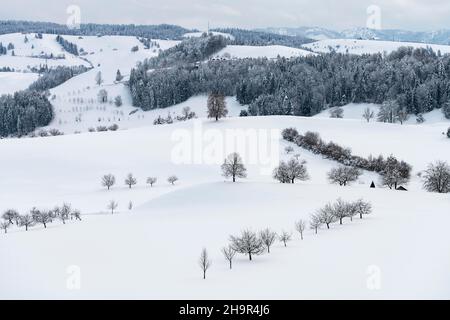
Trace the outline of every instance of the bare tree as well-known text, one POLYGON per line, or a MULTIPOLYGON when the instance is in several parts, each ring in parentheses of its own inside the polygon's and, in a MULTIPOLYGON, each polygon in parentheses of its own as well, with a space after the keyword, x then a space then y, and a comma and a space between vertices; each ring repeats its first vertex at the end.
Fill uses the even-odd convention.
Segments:
POLYGON ((211 93, 208 98, 207 104, 208 114, 208 118, 213 118, 217 121, 221 118, 227 116, 228 112, 224 95, 215 93, 211 93))
POLYGON ((102 176, 102 186, 107 187, 108 190, 110 190, 110 186, 111 187, 115 184, 116 180, 114 175, 110 174, 109 174, 102 176))
POLYGON ((130 210, 134 209, 133 208, 133 202, 131 201, 129 201, 128 208, 130 210))
POLYGON ((320 217, 316 214, 312 214, 314 215, 311 215, 310 224, 310 228, 315 231, 315 234, 319 233, 318 232, 318 230, 322 224, 320 217))
POLYGON ((35 222, 40 223, 46 228, 48 223, 49 223, 52 221, 52 217, 50 213, 47 211, 41 211, 39 210, 34 216, 34 218, 35 222))
POLYGON ((296 222, 295 226, 296 230, 300 233, 301 237, 301 240, 303 240, 303 235, 306 228, 306 222, 303 220, 298 220, 300 221, 296 222))
POLYGON ((8 209, 3 213, 2 218, 7 221, 11 224, 13 224, 13 220, 15 220, 19 215, 19 214, 16 210, 12 209, 8 209))
POLYGON ((407 120, 408 120, 409 116, 407 110, 404 108, 400 109, 399 108, 396 114, 396 117, 398 121, 399 121, 401 125, 407 120))
POLYGON ((0 224, 0 228, 3 229, 5 234, 7 233, 7 229, 12 225, 8 222, 3 222, 1 223, 0 224))
POLYGON ((285 163, 283 160, 280 164, 274 171, 273 177, 282 183, 295 183, 295 180, 305 181, 309 179, 309 175, 308 175, 306 166, 306 161, 300 161, 294 158, 285 163))
POLYGON ((289 154, 293 152, 294 150, 295 149, 291 146, 286 146, 284 150, 285 150, 286 154, 289 154))
POLYGON ((425 172, 423 184, 424 187, 428 192, 446 193, 450 192, 450 167, 448 163, 443 161, 438 161, 435 163, 429 164, 427 169, 425 172))
POLYGON ((368 122, 375 117, 375 113, 369 108, 366 108, 363 113, 362 117, 368 122))
POLYGON ((273 244, 275 241, 277 237, 277 234, 269 229, 270 228, 265 228, 267 229, 262 230, 259 235, 263 243, 267 248, 267 252, 270 253, 270 248, 273 244))
POLYGON ((27 214, 20 217, 20 225, 25 227, 26 229, 27 232, 28 230, 28 228, 34 225, 34 221, 35 222, 32 216, 28 214, 27 214))
POLYGON ((336 218, 334 212, 335 209, 333 205, 329 203, 322 208, 318 210, 317 215, 319 218, 321 223, 326 225, 328 230, 329 228, 330 230, 330 224, 335 222, 336 220, 336 218))
POLYGON ((330 118, 343 118, 344 116, 344 112, 343 108, 339 107, 334 108, 330 109, 329 114, 330 112, 330 118))
POLYGON ((236 253, 236 251, 232 248, 231 244, 230 246, 224 247, 222 248, 222 252, 225 258, 229 263, 229 266, 231 270, 232 268, 232 262, 236 253))
POLYGON ((114 210, 117 209, 118 205, 118 203, 116 201, 112 200, 111 200, 108 205, 107 208, 107 209, 111 210, 111 213, 114 214, 114 210))
POLYGON ((348 206, 346 202, 339 198, 334 204, 333 207, 333 214, 336 219, 339 220, 340 225, 344 224, 343 223, 343 218, 345 218, 349 216, 348 210, 348 206))
POLYGON ((230 239, 232 248, 237 252, 243 254, 248 254, 250 262, 252 259, 252 255, 258 255, 262 254, 265 250, 265 246, 262 240, 253 232, 248 230, 244 230, 239 237, 231 236, 230 239))
POLYGON ((329 179, 331 183, 336 183, 340 185, 341 186, 346 186, 348 183, 356 181, 359 177, 362 174, 360 170, 354 167, 340 166, 336 168, 332 168, 330 172, 328 172, 328 179, 329 179))
POLYGON ((209 268, 210 268, 211 264, 211 260, 210 260, 206 249, 204 248, 201 253, 199 260, 199 264, 203 272, 203 279, 206 279, 206 273, 209 268))
POLYGON ((247 178, 246 169, 243 163, 242 159, 238 153, 231 153, 224 161, 224 162, 221 167, 223 174, 223 176, 227 178, 232 177, 234 183, 235 181, 236 183, 236 178, 247 178))
POLYGON ((70 204, 64 203, 60 209, 59 210, 59 218, 65 225, 65 221, 69 219, 72 210, 70 204))
POLYGON ((155 177, 151 177, 147 178, 147 184, 151 184, 150 185, 152 188, 153 186, 157 181, 157 178, 155 177))
POLYGON ((177 176, 173 175, 171 176, 169 176, 167 180, 167 181, 173 185, 175 184, 175 182, 179 180, 177 176))
POLYGON ((367 215, 371 213, 372 211, 372 205, 368 202, 366 202, 362 199, 358 199, 354 204, 356 212, 360 217, 360 219, 363 219, 363 215, 367 215))
POLYGON ((283 230, 279 237, 280 242, 283 242, 285 247, 287 247, 287 242, 291 241, 292 237, 292 235, 291 234, 284 231, 283 230))
POLYGON ((125 180, 125 184, 129 186, 130 190, 132 187, 132 186, 137 184, 137 180, 133 175, 132 173, 129 173, 126 178, 125 180))
POLYGON ((81 216, 81 214, 79 210, 74 210, 73 212, 72 210, 71 216, 72 216, 76 219, 74 220, 82 221, 81 216))

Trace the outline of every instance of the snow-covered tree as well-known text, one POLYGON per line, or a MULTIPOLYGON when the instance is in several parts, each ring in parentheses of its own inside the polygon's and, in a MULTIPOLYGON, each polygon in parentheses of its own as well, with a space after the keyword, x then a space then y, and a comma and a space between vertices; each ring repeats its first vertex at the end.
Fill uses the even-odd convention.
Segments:
POLYGON ((206 273, 207 271, 210 267, 212 263, 209 257, 207 250, 204 248, 201 253, 199 260, 199 266, 201 267, 203 274, 203 279, 206 279, 206 273))
POLYGON ((100 86, 104 81, 102 76, 102 72, 100 71, 96 74, 95 81, 98 86, 100 86))
POLYGON ((333 168, 329 171, 327 175, 330 182, 335 184, 339 184, 341 186, 345 186, 350 183, 356 181, 359 177, 362 174, 360 170, 354 167, 340 166, 336 168, 333 168))
POLYGON ((116 96, 114 99, 114 103, 116 107, 121 107, 123 105, 122 98, 120 95, 116 96))
POLYGON ((397 189, 398 185, 405 184, 409 181, 412 169, 410 165, 403 161, 399 161, 392 155, 387 158, 385 162, 384 167, 381 173, 382 177, 382 184, 391 188, 397 189))
POLYGON ((107 174, 102 177, 102 186, 107 187, 108 191, 114 185, 116 181, 115 176, 111 174, 107 174))
POLYGON ((322 224, 325 224, 327 227, 327 229, 330 229, 330 224, 336 222, 336 217, 334 213, 335 207, 330 203, 328 203, 322 208, 318 210, 317 214, 316 214, 322 224))
POLYGON ((362 218, 363 220, 363 215, 366 215, 371 214, 372 210, 372 206, 371 203, 367 202, 362 199, 359 199, 355 202, 354 203, 355 209, 357 214, 359 214, 361 220, 362 218))
POLYGON ((339 107, 334 108, 330 109, 329 114, 330 112, 330 118, 343 118, 344 116, 344 112, 343 108, 339 107))
POLYGON ((13 224, 13 222, 19 215, 18 211, 17 211, 13 209, 8 209, 3 213, 2 218, 10 224, 13 224))
POLYGON ((125 182, 126 186, 127 184, 131 190, 132 186, 137 184, 137 179, 134 177, 132 173, 129 173, 126 178, 124 182, 125 182))
POLYGON ((244 230, 240 236, 230 236, 231 245, 233 249, 237 252, 243 254, 247 254, 249 257, 250 262, 253 255, 260 255, 265 252, 265 246, 262 240, 253 232, 249 230, 244 230))
POLYGON ((232 263, 234 258, 236 254, 236 251, 230 245, 226 247, 223 247, 222 249, 222 253, 227 261, 229 262, 229 266, 231 270, 232 268, 232 263))
POLYGON ((306 228, 306 222, 304 220, 300 220, 296 222, 295 227, 297 231, 297 233, 298 231, 301 237, 301 240, 303 240, 303 235, 306 228))
POLYGON ((310 225, 310 229, 314 230, 316 235, 318 233, 318 229, 320 228, 322 224, 320 216, 316 214, 312 214, 314 215, 311 215, 309 225, 310 225))
POLYGON ((116 201, 112 200, 108 203, 107 209, 111 210, 111 213, 114 214, 114 212, 117 208, 118 207, 118 203, 116 201))
POLYGON ((28 228, 34 225, 35 222, 33 218, 30 214, 28 214, 20 216, 20 226, 24 226, 26 230, 27 232, 28 230, 28 228))
POLYGON ((334 204, 333 207, 333 216, 338 220, 341 225, 343 224, 343 219, 347 217, 349 217, 348 204, 346 202, 339 198, 334 204))
POLYGON ((289 233, 285 231, 284 232, 283 230, 279 236, 279 241, 285 244, 284 245, 286 248, 287 246, 287 242, 291 241, 292 239, 292 234, 289 233))
POLYGON ((48 222, 49 224, 52 220, 52 216, 50 212, 48 211, 43 211, 39 210, 35 216, 34 214, 34 219, 36 222, 42 224, 46 229, 48 222))
POLYGON ((260 238, 264 244, 267 249, 267 252, 270 253, 270 248, 276 240, 277 236, 276 232, 271 231, 269 228, 267 228, 259 232, 259 234, 260 238))
POLYGON ((119 82, 123 80, 123 77, 120 71, 121 70, 117 70, 116 77, 116 81, 119 82))
POLYGON ((429 164, 427 169, 423 178, 423 185, 426 190, 430 192, 445 193, 450 193, 450 166, 447 162, 443 161, 436 161, 438 162, 429 164))
POLYGON ((149 183, 152 188, 153 186, 157 181, 157 178, 155 177, 148 177, 146 182, 147 182, 148 185, 149 183))
POLYGON ((221 167, 223 175, 223 176, 227 178, 232 177, 233 182, 236 182, 236 178, 247 178, 246 169, 244 165, 242 159, 238 153, 231 153, 224 161, 224 162, 221 167))
POLYGON ((3 222, 1 223, 0 224, 0 229, 4 230, 4 232, 6 235, 8 228, 12 225, 8 222, 3 222))
POLYGON ((221 118, 227 116, 228 112, 224 95, 216 93, 211 93, 208 98, 207 104, 208 114, 208 118, 213 118, 217 121, 221 118))
POLYGON ((170 184, 174 185, 177 180, 178 182, 179 178, 177 176, 173 175, 171 176, 169 176, 167 180, 170 184))
POLYGON ((108 101, 108 93, 105 89, 101 89, 98 93, 97 98, 98 98, 98 102, 103 103, 107 103, 108 101))
POLYGON ((295 180, 299 180, 304 181, 309 179, 309 177, 306 166, 306 161, 299 161, 296 157, 287 162, 281 161, 279 167, 274 169, 273 178, 283 183, 295 183, 295 180))
POLYGON ((362 114, 363 119, 364 119, 368 122, 375 117, 375 113, 369 108, 367 107, 364 111, 363 116, 362 114))
POLYGON ((397 114, 400 108, 400 107, 397 101, 393 100, 387 100, 382 104, 378 113, 378 121, 383 122, 391 123, 395 123, 397 118, 397 114))

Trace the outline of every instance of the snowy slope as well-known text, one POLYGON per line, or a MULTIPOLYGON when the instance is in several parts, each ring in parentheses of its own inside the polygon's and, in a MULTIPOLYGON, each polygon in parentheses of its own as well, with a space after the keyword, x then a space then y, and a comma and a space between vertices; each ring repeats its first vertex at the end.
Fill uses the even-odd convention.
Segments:
MULTIPOLYGON (((205 120, 162 126, 150 126, 118 132, 92 133, 45 138, 0 140, 2 163, 9 169, 3 172, 0 188, 0 211, 13 206, 23 212, 31 207, 48 208, 66 201, 85 212, 82 222, 63 225, 56 223, 46 230, 35 226, 29 232, 13 229, 6 235, 0 234, 0 298, 11 298, 234 298, 449 298, 450 241, 448 232, 450 200, 447 195, 425 193, 420 187, 420 180, 415 174, 435 159, 450 159, 450 141, 440 134, 446 125, 404 126, 362 122, 358 120, 288 117, 257 117, 253 118, 231 118, 217 122, 205 120), (177 137, 200 135, 200 152, 204 161, 214 134, 225 138, 237 130, 257 130, 281 129, 294 126, 302 132, 308 130, 319 131, 323 138, 352 148, 355 154, 366 156, 371 153, 394 154, 414 165, 414 176, 407 192, 398 192, 379 188, 369 189, 369 183, 377 176, 366 173, 359 182, 345 188, 326 184, 325 174, 335 163, 295 148, 307 161, 312 180, 294 185, 280 185, 260 171, 262 163, 248 163, 248 178, 235 184, 224 182, 219 169, 222 157, 215 163, 181 164, 174 162, 174 149, 179 143, 177 137), (250 264, 243 255, 236 258, 234 270, 229 271, 220 251, 230 236, 245 228, 259 229, 268 226, 278 230, 294 231, 294 222, 309 215, 325 203, 339 197, 352 201, 361 197, 373 202, 374 214, 366 219, 333 226, 332 230, 320 230, 317 236, 308 231, 302 243, 297 237, 285 248, 277 243, 270 254, 257 257, 250 264), (209 250, 213 263, 206 281, 202 280, 197 258, 203 246, 209 250), (78 266, 81 273, 81 290, 67 290, 69 266, 78 266), (116 174, 118 184, 109 192, 100 187, 100 176, 109 172, 116 174), (138 185, 130 190, 121 181, 131 171, 138 179, 138 185), (367 284, 374 270, 380 273, 380 287, 375 290, 367 284), (107 214, 106 203, 112 199, 118 201, 120 214, 107 214), (154 175, 160 179, 154 189, 144 185, 145 178, 154 175), (165 180, 171 173, 181 177, 176 186, 169 185, 165 180), (417 153, 417 145, 426 146, 427 152, 417 153), (129 200, 135 204, 132 212, 126 209, 129 200)), ((283 148, 288 144, 280 141, 279 151, 285 159, 283 148)), ((248 150, 253 144, 245 144, 243 150, 248 150)))
MULTIPOLYGON (((343 113, 343 119, 348 119, 359 120, 363 122, 367 121, 362 117, 362 116, 366 108, 369 108, 374 114, 375 118, 370 121, 376 121, 376 117, 380 106, 376 104, 358 103, 351 103, 342 107, 343 113)), ((424 121, 423 125, 445 125, 450 125, 450 119, 446 119, 443 114, 441 109, 436 109, 423 115, 424 121)), ((320 118, 330 118, 330 109, 323 111, 313 117, 320 118)), ((411 124, 422 125, 422 124, 417 123, 415 115, 409 115, 409 118, 405 122, 405 124, 411 124)))
POLYGON ((38 79, 38 74, 30 73, 6 72, 0 72, 0 95, 5 94, 13 94, 14 92, 28 88, 32 83, 38 79))
POLYGON ((419 43, 401 42, 386 41, 366 40, 344 39, 327 39, 304 45, 307 48, 319 53, 328 53, 332 51, 335 51, 339 53, 364 54, 385 53, 383 52, 389 53, 398 49, 398 48, 408 46, 416 48, 424 48, 431 47, 436 52, 441 51, 442 54, 450 53, 450 46, 419 43))
POLYGON ((275 59, 278 57, 286 57, 286 58, 302 56, 311 55, 315 55, 312 52, 300 49, 283 46, 279 45, 265 46, 242 46, 230 45, 218 52, 215 56, 215 58, 234 58, 238 59, 249 58, 257 58, 266 57, 269 59, 275 59))
POLYGON ((13 68, 17 71, 24 71, 46 65, 50 67, 63 66, 73 66, 82 65, 89 66, 89 63, 65 51, 56 41, 56 35, 44 34, 42 39, 37 39, 34 34, 26 34, 16 33, 10 34, 0 35, 0 41, 5 47, 11 42, 14 46, 14 50, 9 50, 7 55, 0 55, 0 67, 8 67, 13 68), (40 58, 44 55, 49 56, 52 54, 56 59, 50 59, 40 58), (28 42, 24 43, 25 36, 27 37, 28 42), (14 51, 14 56, 12 55, 12 51, 14 51))

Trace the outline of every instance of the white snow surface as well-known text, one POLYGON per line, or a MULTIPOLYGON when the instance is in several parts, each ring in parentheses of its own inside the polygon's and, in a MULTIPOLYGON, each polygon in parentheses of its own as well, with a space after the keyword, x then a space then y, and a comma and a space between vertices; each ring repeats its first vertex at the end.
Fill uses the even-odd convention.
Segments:
POLYGON ((279 45, 263 46, 244 46, 230 45, 218 52, 215 56, 215 58, 237 59, 250 58, 260 58, 265 57, 269 59, 275 59, 278 57, 284 57, 288 58, 295 57, 311 55, 315 55, 315 53, 305 50, 284 46, 279 45))
MULTIPOLYGON (((53 223, 46 229, 36 226, 27 231, 13 228, 6 234, 0 234, 0 298, 103 298, 258 299, 289 299, 336 298, 385 299, 450 298, 450 237, 447 231, 450 220, 450 200, 448 196, 423 192, 418 175, 430 161, 450 159, 450 141, 439 133, 448 126, 444 123, 428 126, 364 123, 359 120, 291 117, 255 117, 251 118, 228 118, 217 122, 203 119, 161 126, 149 126, 116 132, 88 133, 55 137, 0 140, 0 151, 4 168, 0 190, 0 211, 12 207, 24 212, 32 207, 50 208, 65 201, 82 210, 83 222, 53 223), (198 141, 203 142, 202 152, 207 152, 212 132, 224 136, 236 130, 263 130, 296 127, 301 133, 310 130, 319 132, 323 138, 350 147, 356 155, 393 154, 415 166, 408 193, 381 188, 369 189, 369 183, 378 178, 376 174, 366 172, 358 182, 348 187, 328 185, 325 172, 337 164, 296 147, 294 152, 307 160, 311 180, 293 185, 281 185, 260 171, 261 163, 251 164, 246 157, 249 178, 233 184, 220 176, 220 163, 177 164, 172 161, 180 134, 196 134, 199 124, 205 130, 198 141), (362 220, 344 221, 344 225, 333 225, 331 230, 320 229, 317 236, 308 229, 302 242, 294 231, 294 223, 299 219, 308 219, 309 215, 329 201, 339 198, 347 200, 366 199, 373 204, 374 213, 362 220), (295 239, 285 248, 278 242, 267 255, 258 256, 251 262, 244 256, 238 255, 231 271, 219 250, 228 243, 229 236, 245 228, 257 230, 265 227, 292 232, 295 239), (204 281, 197 260, 203 246, 207 248, 213 263, 204 281), (100 176, 110 172, 116 175, 118 184, 108 191, 100 186, 100 176), (130 171, 138 178, 138 185, 129 190, 123 183, 124 176, 130 171), (71 290, 73 270, 80 271, 80 290, 71 290), (118 213, 111 215, 105 206, 112 198, 119 203, 118 213), (144 184, 147 176, 156 176, 159 180, 152 189, 144 184), (172 173, 181 178, 174 187, 165 180, 172 173), (128 201, 133 201, 134 210, 127 210, 128 201), (426 151, 418 153, 418 145, 426 151)), ((279 151, 282 158, 289 158, 283 151, 288 143, 280 141, 279 151)))
POLYGON ((32 83, 38 79, 38 74, 32 73, 7 72, 6 72, 0 72, 0 95, 5 94, 12 94, 17 91, 27 89, 32 83))
POLYGON ((443 54, 450 53, 450 46, 421 43, 399 42, 389 41, 367 40, 345 39, 328 39, 326 40, 322 40, 304 45, 305 48, 308 48, 318 53, 328 53, 334 51, 339 53, 362 54, 389 53, 396 50, 401 47, 425 48, 430 47, 436 52, 440 51, 443 54))

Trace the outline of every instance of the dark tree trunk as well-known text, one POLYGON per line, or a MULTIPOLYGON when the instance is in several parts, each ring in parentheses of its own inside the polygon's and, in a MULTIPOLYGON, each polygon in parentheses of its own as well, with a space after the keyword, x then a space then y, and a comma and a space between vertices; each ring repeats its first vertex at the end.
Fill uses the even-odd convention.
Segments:
POLYGON ((233 182, 236 182, 236 178, 234 174, 233 177, 233 182))
POLYGON ((342 220, 344 219, 340 218, 340 225, 344 224, 342 222, 342 220))
POLYGON ((360 219, 363 219, 362 213, 360 213, 360 219))
POLYGON ((27 232, 28 230, 28 225, 25 225, 26 229, 27 232))
POLYGON ((232 261, 230 259, 229 263, 230 267, 230 271, 232 268, 232 261))
POLYGON ((43 223, 44 227, 45 229, 46 227, 46 223, 43 223))
POLYGON ((250 252, 249 253, 249 260, 252 261, 252 256, 250 252))
POLYGON ((203 279, 206 279, 206 271, 203 271, 203 279))
POLYGON ((330 229, 329 223, 325 224, 327 225, 327 229, 330 229))

